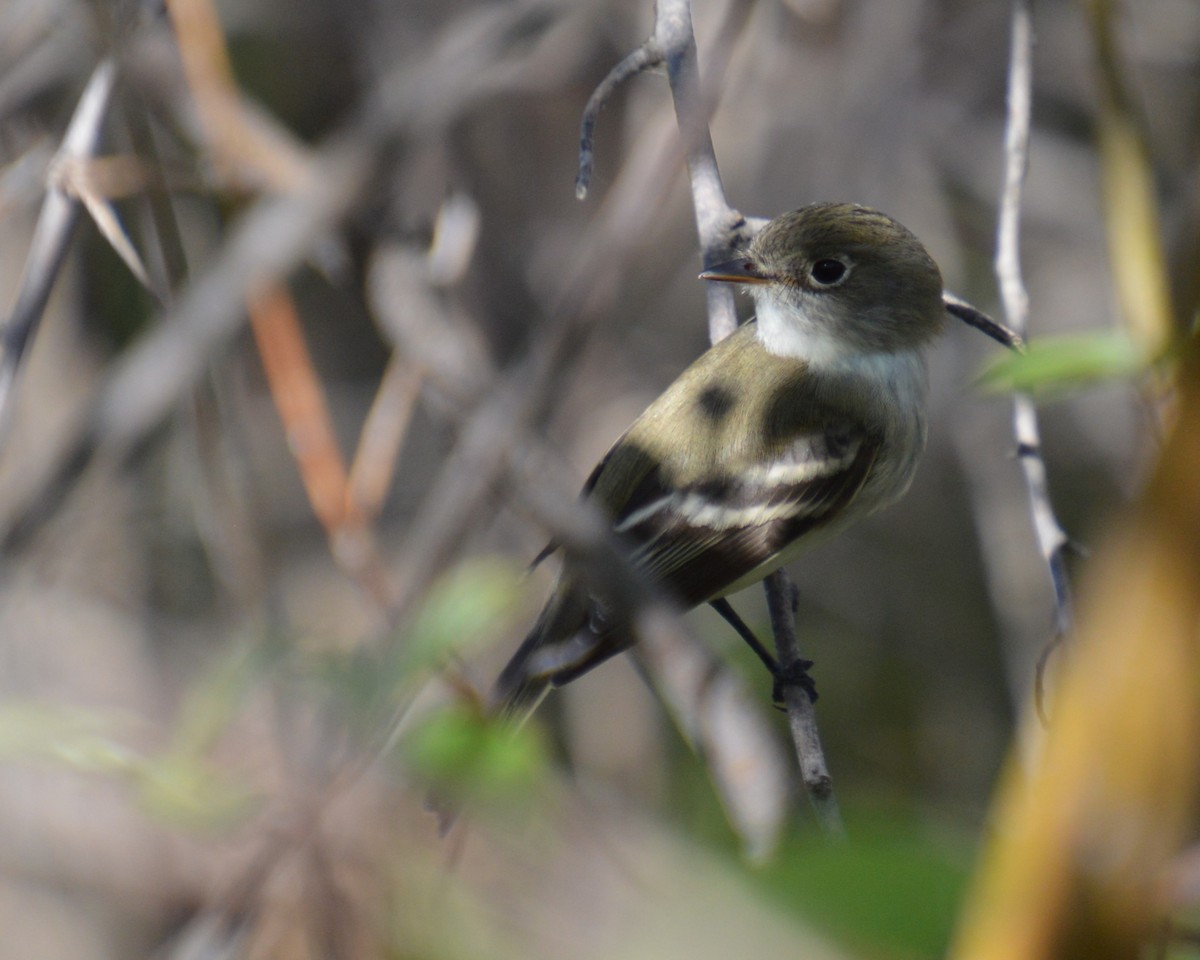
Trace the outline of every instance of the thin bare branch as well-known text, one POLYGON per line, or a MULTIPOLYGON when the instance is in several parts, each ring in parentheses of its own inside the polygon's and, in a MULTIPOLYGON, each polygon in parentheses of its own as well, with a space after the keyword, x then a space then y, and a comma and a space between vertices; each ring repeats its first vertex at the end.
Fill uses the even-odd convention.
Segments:
MULTIPOLYGON (((728 205, 708 125, 710 110, 701 87, 696 44, 693 31, 690 0, 657 0, 653 40, 666 65, 680 133, 685 147, 698 234, 705 268, 730 258, 745 226, 745 217, 728 205)), ((706 285, 710 339, 715 342, 729 335, 737 326, 734 291, 724 284, 710 283, 706 285)))
MULTIPOLYGON (((0 439, 11 417, 12 391, 26 351, 33 337, 64 259, 78 216, 80 203, 77 197, 51 182, 39 216, 15 302, 4 327, 0 365, 0 439)), ((115 62, 106 57, 96 66, 79 101, 58 154, 58 158, 83 159, 94 155, 112 96, 117 73, 115 62)))
POLYGON ((406 362, 401 356, 393 355, 387 366, 362 428, 349 473, 348 495, 359 511, 372 520, 377 517, 386 498, 395 470, 396 463, 414 414, 424 378, 424 371, 420 366, 406 362))
MULTIPOLYGON (((783 684, 782 692, 800 765, 801 776, 818 821, 827 834, 837 837, 844 836, 845 830, 820 740, 813 701, 800 684, 783 684)), ((767 598, 780 669, 786 673, 804 665, 795 629, 796 594, 794 585, 782 569, 767 577, 767 598)))
POLYGON ((97 228, 139 283, 157 299, 160 305, 166 303, 167 291, 152 281, 143 262, 119 217, 110 196, 106 194, 89 171, 90 162, 77 157, 59 157, 51 166, 48 177, 51 188, 82 202, 97 228))
POLYGON ((285 286, 275 282, 254 293, 249 300, 250 321, 272 397, 313 512, 325 530, 335 560, 383 610, 387 606, 389 589, 371 524, 350 492, 349 472, 334 430, 331 412, 307 346, 292 297, 285 286))
MULTIPOLYGON (((702 93, 689 0, 658 0, 656 10, 655 41, 662 51, 667 68, 680 131, 687 150, 694 209, 705 267, 729 258, 748 235, 746 219, 727 203, 708 125, 710 110, 702 93)), ((822 757, 820 767, 825 768, 811 703, 803 691, 796 690, 797 697, 788 693, 786 704, 797 755, 821 825, 833 835, 842 832, 828 772, 821 777, 809 777, 813 756, 822 757)), ((795 654, 788 662, 799 659, 790 594, 780 594, 782 580, 769 577, 764 584, 778 647, 795 654)), ((710 340, 715 343, 736 329, 737 322, 732 289, 727 284, 707 283, 710 340)))
POLYGON ((223 32, 211 0, 176 0, 167 6, 174 28, 183 67, 210 147, 213 160, 224 180, 231 183, 248 182, 280 190, 301 189, 311 171, 309 152, 297 139, 262 113, 251 110, 242 101, 235 81, 223 32))
POLYGON ((651 38, 617 64, 594 90, 585 107, 581 121, 579 160, 575 188, 577 199, 582 200, 587 196, 594 164, 594 131, 599 113, 620 85, 635 76, 663 63, 662 55, 651 38))
MULTIPOLYGON (((1033 43, 1032 0, 1013 0, 1005 141, 1005 176, 1000 202, 995 269, 1009 329, 1023 341, 1027 339, 1029 308, 1020 262, 1021 203, 1028 160, 1032 110, 1032 71, 1033 43)), ((1061 641, 1072 627, 1071 596, 1064 556, 1070 541, 1056 518, 1050 497, 1035 404, 1027 395, 1015 395, 1013 421, 1018 455, 1027 485, 1035 534, 1050 577, 1056 608, 1055 636, 1048 650, 1061 641)), ((1046 657, 1044 653, 1038 670, 1036 700, 1040 711, 1042 702, 1042 671, 1046 657)))

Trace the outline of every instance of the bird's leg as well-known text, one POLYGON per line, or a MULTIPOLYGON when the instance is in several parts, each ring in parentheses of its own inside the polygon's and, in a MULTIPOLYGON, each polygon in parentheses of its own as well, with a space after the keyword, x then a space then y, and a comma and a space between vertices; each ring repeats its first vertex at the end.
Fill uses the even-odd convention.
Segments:
POLYGON ((783 703, 783 689, 788 686, 799 686, 807 693, 811 701, 816 702, 817 694, 814 681, 807 671, 814 665, 811 660, 797 660, 786 667, 782 666, 745 623, 724 597, 709 601, 710 606, 723 618, 748 645, 764 664, 773 677, 772 698, 773 702, 778 705, 783 703))
POLYGON ((778 674, 780 669, 779 663, 744 622, 724 597, 709 601, 709 605, 724 619, 749 646, 760 659, 772 675, 778 674))

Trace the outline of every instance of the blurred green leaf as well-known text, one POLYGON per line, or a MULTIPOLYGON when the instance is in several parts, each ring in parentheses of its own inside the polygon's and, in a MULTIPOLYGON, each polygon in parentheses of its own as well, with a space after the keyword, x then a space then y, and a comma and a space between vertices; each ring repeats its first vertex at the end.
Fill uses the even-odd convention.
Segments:
POLYGON ((55 705, 27 702, 7 704, 0 708, 0 759, 41 759, 54 761, 84 772, 104 773, 125 771, 138 762, 137 755, 113 739, 109 732, 114 725, 113 719, 90 711, 55 705))
POLYGON ((143 807, 151 815, 165 822, 191 829, 208 829, 224 826, 244 816, 252 809, 253 794, 221 774, 207 761, 196 755, 175 751, 142 763, 136 768, 133 780, 143 807))
POLYGON ((461 798, 468 797, 490 803, 501 803, 526 796, 547 769, 548 757, 545 744, 531 725, 518 729, 486 718, 468 707, 456 706, 435 713, 404 738, 402 749, 410 768, 420 777, 461 798))
POLYGON ((375 730, 383 715, 390 714, 396 705, 397 671, 391 659, 381 658, 378 651, 363 649, 324 654, 311 658, 308 666, 311 672, 306 679, 317 684, 317 701, 324 700, 336 706, 338 715, 358 734, 368 736, 375 730))
POLYGON ((272 663, 277 652, 276 645, 269 642, 248 642, 240 644, 220 659, 188 692, 180 709, 174 737, 174 751, 181 754, 198 755, 207 751, 225 731, 250 689, 263 675, 265 668, 272 663))
POLYGON ((785 900, 788 907, 857 948, 870 948, 871 955, 910 958, 943 957, 956 923, 957 910, 966 888, 972 852, 968 844, 958 848, 942 837, 936 837, 902 812, 890 811, 866 817, 848 817, 849 842, 833 843, 815 836, 793 837, 761 874, 774 896, 785 900))
POLYGON ((1150 363, 1148 359, 1124 331, 1105 332, 1040 339, 1029 345, 1026 352, 1005 354, 985 367, 977 379, 982 388, 997 392, 1011 391, 1042 394, 1063 392, 1097 382, 1134 377, 1144 372, 1150 363))
POLYGON ((465 561, 443 575, 433 586, 403 647, 405 670, 433 669, 442 666, 449 655, 462 655, 485 644, 509 629, 525 606, 525 592, 521 567, 509 561, 495 557, 484 557, 465 561))
POLYGON ((118 775, 133 785, 147 811, 166 821, 194 828, 221 825, 242 814, 249 808, 250 794, 218 776, 210 765, 194 754, 177 750, 150 759, 118 743, 109 733, 116 724, 115 718, 75 708, 29 702, 8 704, 0 708, 0 759, 45 759, 84 773, 118 775))
POLYGON ((521 566, 492 556, 463 561, 436 580, 415 616, 412 625, 383 649, 368 645, 307 655, 298 661, 302 681, 308 685, 307 691, 336 709, 337 714, 361 735, 370 735, 410 698, 413 680, 424 680, 428 673, 445 668, 448 662, 509 632, 526 613, 527 590, 521 566))

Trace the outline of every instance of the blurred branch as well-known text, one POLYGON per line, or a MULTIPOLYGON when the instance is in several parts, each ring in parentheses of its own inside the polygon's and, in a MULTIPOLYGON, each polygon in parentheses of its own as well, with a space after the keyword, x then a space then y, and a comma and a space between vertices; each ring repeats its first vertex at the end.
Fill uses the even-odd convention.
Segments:
MULTIPOLYGON (((1033 45, 1032 0, 1013 0, 1005 141, 1005 173, 1000 205, 995 270, 1009 328, 1023 341, 1028 340, 1028 296, 1022 275, 1020 259, 1021 202, 1028 163, 1032 108, 1033 45)), ((1017 454, 1026 480, 1035 534, 1050 577, 1056 609, 1055 635, 1042 653, 1037 670, 1035 702, 1040 712, 1044 698, 1043 679, 1048 656, 1072 628, 1070 587, 1064 559, 1070 542, 1057 520, 1050 497, 1035 404, 1027 394, 1015 394, 1013 400, 1017 454)))
POLYGON ((308 150, 284 128, 270 121, 265 114, 251 112, 243 104, 234 76, 223 33, 211 0, 172 0, 167 9, 174 27, 182 64, 220 180, 228 184, 250 183, 281 191, 302 189, 312 171, 308 150))
POLYGON ((242 328, 246 292, 292 271, 357 201, 385 147, 401 136, 434 122, 447 122, 493 85, 504 80, 515 51, 523 50, 530 34, 554 7, 545 0, 528 0, 498 8, 488 8, 452 24, 422 58, 415 58, 382 77, 353 118, 312 155, 310 174, 301 190, 257 200, 240 219, 206 271, 191 283, 158 325, 130 347, 115 364, 84 416, 60 443, 45 468, 14 496, 0 520, 0 554, 10 554, 23 546, 52 517, 84 471, 101 456, 118 463, 165 418, 206 369, 211 357, 242 328), (465 61, 477 69, 462 69, 465 61))
POLYGON ((161 259, 161 277, 156 280, 156 287, 164 292, 159 302, 166 303, 187 277, 188 268, 183 239, 168 190, 170 186, 148 117, 145 99, 133 84, 126 84, 123 90, 122 112, 139 170, 144 172, 145 188, 140 193, 148 210, 158 255, 161 259))
POLYGON ((108 162, 66 157, 59 157, 52 165, 47 175, 51 187, 80 201, 85 207, 99 231, 138 282, 157 299, 160 305, 165 304, 168 293, 162 286, 152 281, 112 203, 112 195, 105 192, 102 182, 103 177, 95 174, 112 171, 113 166, 126 162, 131 166, 137 166, 125 158, 107 158, 108 162))
POLYGON ((387 365, 364 424, 350 469, 347 494, 356 507, 368 518, 374 519, 382 508, 393 478, 399 454, 415 411, 425 377, 423 368, 394 354, 387 365))
POLYGON ((679 729, 704 761, 730 822, 742 842, 745 855, 752 860, 765 860, 776 848, 781 827, 790 813, 789 762, 776 745, 775 734, 759 706, 760 702, 735 671, 683 629, 673 614, 674 623, 652 619, 649 612, 639 617, 638 628, 641 642, 634 652, 639 662, 645 666, 679 729))
POLYGON ((101 453, 112 462, 120 462, 175 406, 181 396, 193 387, 213 356, 242 327, 244 293, 267 278, 285 275, 302 259, 318 237, 346 212, 366 180, 374 157, 368 145, 350 138, 328 145, 318 157, 310 190, 298 195, 260 200, 243 218, 207 270, 190 284, 161 322, 126 351, 114 365, 87 412, 52 457, 44 472, 17 495, 0 521, 0 552, 10 553, 21 548, 52 517, 82 473, 101 453))
POLYGON ((270 284, 249 298, 250 324, 259 350, 270 391, 312 509, 327 534, 335 561, 372 597, 380 609, 386 609, 389 591, 384 570, 369 522, 351 494, 348 471, 334 432, 330 411, 304 339, 292 297, 282 284, 270 284))
POLYGON ((1153 172, 1145 136, 1126 77, 1127 71, 1119 50, 1114 20, 1115 0, 1084 0, 1098 71, 1099 112, 1098 137, 1110 262, 1122 313, 1132 336, 1148 358, 1158 358, 1174 340, 1175 331, 1153 172))
MULTIPOLYGON (((78 216, 80 202, 79 197, 63 189, 63 183, 50 181, 38 220, 15 301, 3 331, 0 360, 0 439, 5 434, 12 415, 12 397, 14 385, 27 349, 36 331, 64 259, 78 216)), ((81 96, 57 156, 56 161, 85 159, 95 154, 111 100, 117 73, 115 62, 106 57, 96 66, 81 96)))

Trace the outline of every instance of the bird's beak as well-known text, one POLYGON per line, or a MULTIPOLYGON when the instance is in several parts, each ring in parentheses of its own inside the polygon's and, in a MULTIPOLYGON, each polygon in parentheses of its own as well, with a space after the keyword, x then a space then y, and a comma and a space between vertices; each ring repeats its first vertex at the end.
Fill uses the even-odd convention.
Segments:
POLYGON ((943 292, 943 301, 947 312, 979 330, 994 340, 1019 353, 1025 352, 1026 345, 1022 337, 1002 324, 948 291, 943 292))
POLYGON ((772 278, 762 273, 755 261, 747 257, 742 257, 714 265, 700 274, 699 278, 705 280, 750 284, 763 284, 771 282, 772 278))

